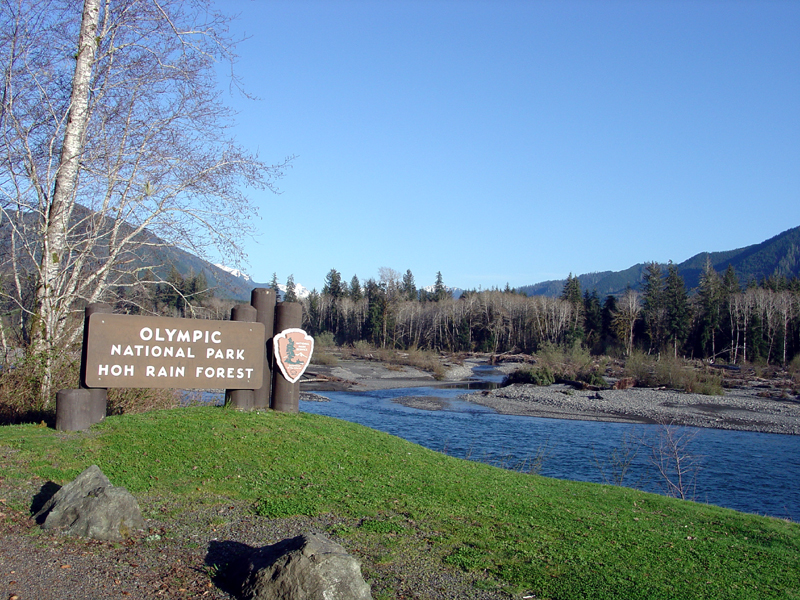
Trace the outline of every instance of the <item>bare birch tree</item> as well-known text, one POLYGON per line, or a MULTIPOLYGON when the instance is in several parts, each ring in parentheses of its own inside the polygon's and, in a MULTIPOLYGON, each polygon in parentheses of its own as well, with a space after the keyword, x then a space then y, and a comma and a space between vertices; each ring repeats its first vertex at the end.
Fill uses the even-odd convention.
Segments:
POLYGON ((613 318, 613 322, 619 338, 625 340, 626 355, 630 356, 632 352, 634 337, 634 330, 636 322, 639 318, 641 311, 641 306, 639 293, 629 288, 624 294, 617 304, 617 310, 613 318))
POLYGON ((792 293, 787 290, 783 290, 777 293, 776 303, 776 309, 780 318, 783 336, 782 351, 782 357, 781 364, 785 367, 787 363, 787 349, 790 332, 789 326, 793 318, 796 305, 796 301, 792 293))
POLYGON ((235 43, 227 34, 227 18, 217 13, 209 0, 84 0, 83 5, 65 0, 4 0, 0 14, 0 53, 3 69, 2 112, 0 116, 0 197, 2 253, 5 303, 17 317, 30 352, 43 357, 42 399, 46 404, 51 394, 47 375, 55 354, 78 336, 70 312, 89 302, 104 300, 110 287, 136 285, 140 274, 157 265, 145 248, 167 244, 181 246, 203 256, 213 248, 234 264, 243 257, 241 242, 251 231, 254 209, 243 191, 245 186, 272 189, 287 161, 271 166, 241 148, 227 135, 231 114, 221 102, 214 71, 221 60, 233 64, 235 43))

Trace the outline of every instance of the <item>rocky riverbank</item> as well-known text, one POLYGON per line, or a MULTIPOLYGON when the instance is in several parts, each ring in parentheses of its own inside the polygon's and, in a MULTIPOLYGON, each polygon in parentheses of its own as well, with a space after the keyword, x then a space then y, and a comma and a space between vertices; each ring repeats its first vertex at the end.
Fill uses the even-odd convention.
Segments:
MULTIPOLYGON (((545 386, 518 384, 496 389, 464 394, 462 399, 491 408, 503 414, 569 419, 645 423, 668 423, 691 426, 800 435, 800 398, 789 389, 783 389, 766 381, 741 378, 734 386, 726 388, 722 396, 715 396, 687 393, 680 390, 660 388, 635 388, 616 390, 579 390, 564 384, 545 386)), ((484 359, 467 359, 459 364, 446 362, 445 377, 437 381, 430 373, 411 367, 354 359, 343 361, 332 367, 315 367, 301 389, 323 393, 327 390, 366 391, 378 389, 437 386, 475 381, 475 367, 488 364, 484 359)), ((409 395, 395 400, 407 406, 428 410, 446 409, 446 401, 429 396, 409 395)), ((509 372, 518 366, 513 364, 496 366, 498 372, 509 372)))
POLYGON ((759 391, 752 389, 740 389, 726 390, 723 396, 710 396, 687 393, 677 390, 640 388, 594 391, 576 390, 571 386, 559 384, 544 387, 527 384, 516 384, 503 388, 463 395, 463 399, 491 408, 502 414, 509 414, 568 419, 648 423, 670 423, 680 425, 798 435, 800 431, 800 401, 794 397, 776 398, 759 395, 759 391))

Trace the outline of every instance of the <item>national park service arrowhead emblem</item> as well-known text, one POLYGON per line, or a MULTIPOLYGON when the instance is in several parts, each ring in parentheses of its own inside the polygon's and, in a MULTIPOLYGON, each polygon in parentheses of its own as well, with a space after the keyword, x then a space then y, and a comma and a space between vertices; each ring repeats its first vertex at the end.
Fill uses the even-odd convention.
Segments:
POLYGON ((283 376, 291 383, 296 383, 305 371, 310 362, 313 351, 314 341, 304 330, 297 328, 290 328, 283 331, 273 337, 274 355, 283 376))

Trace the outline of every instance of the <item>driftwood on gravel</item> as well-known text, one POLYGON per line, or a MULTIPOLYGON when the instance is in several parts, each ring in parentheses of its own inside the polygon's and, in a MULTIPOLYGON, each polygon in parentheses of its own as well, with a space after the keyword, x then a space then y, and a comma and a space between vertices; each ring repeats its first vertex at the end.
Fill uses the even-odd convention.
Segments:
POLYGON ((577 390, 600 391, 608 388, 608 386, 603 387, 587 383, 582 381, 574 380, 563 379, 559 378, 556 382, 572 386, 577 390))
POLYGON ((535 363, 536 361, 531 355, 517 352, 508 352, 490 356, 490 362, 493 364, 506 362, 511 363, 535 363))

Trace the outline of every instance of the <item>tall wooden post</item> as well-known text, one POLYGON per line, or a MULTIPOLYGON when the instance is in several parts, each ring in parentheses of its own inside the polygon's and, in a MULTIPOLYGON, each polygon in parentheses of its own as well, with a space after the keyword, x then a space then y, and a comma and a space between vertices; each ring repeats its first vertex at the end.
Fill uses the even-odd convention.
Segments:
MULTIPOLYGON (((239 410, 251 410, 254 406, 254 390, 250 389, 226 389, 225 404, 233 407, 239 410)), ((233 307, 231 311, 231 321, 257 322, 257 309, 248 304, 238 304, 233 307)))
MULTIPOLYGON (((86 372, 86 365, 89 329, 89 319, 92 314, 110 314, 114 312, 112 306, 106 303, 91 303, 85 309, 85 313, 82 352, 80 376, 80 388, 89 390, 88 412, 90 424, 98 423, 106 418, 108 397, 106 388, 91 388, 87 385, 86 372)), ((72 394, 69 398, 77 398, 84 396, 72 394)))
MULTIPOLYGON (((273 370, 273 386, 271 407, 275 410, 281 412, 299 412, 299 382, 292 384, 284 377, 276 364, 273 370)), ((286 329, 295 328, 300 328, 302 324, 302 304, 293 302, 285 302, 277 305, 275 313, 275 322, 274 333, 279 334, 286 329)))
POLYGON ((263 324, 265 329, 265 349, 262 387, 254 391, 254 409, 269 409, 272 381, 272 343, 275 311, 277 298, 274 290, 266 288, 254 288, 251 293, 251 305, 257 310, 257 321, 263 324))

